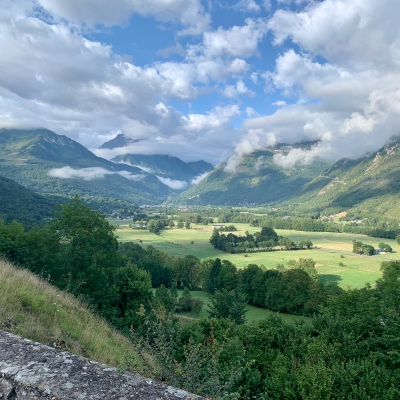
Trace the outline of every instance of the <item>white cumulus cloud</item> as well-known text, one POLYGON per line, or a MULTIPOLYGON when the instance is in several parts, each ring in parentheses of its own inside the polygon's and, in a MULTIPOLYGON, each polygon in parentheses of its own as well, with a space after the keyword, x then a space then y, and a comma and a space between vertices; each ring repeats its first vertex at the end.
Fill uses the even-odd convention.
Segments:
POLYGON ((223 92, 224 96, 230 98, 235 98, 240 95, 244 95, 245 94, 249 96, 255 96, 255 93, 249 89, 248 88, 242 80, 239 80, 236 84, 235 86, 231 85, 226 86, 223 92))
POLYGON ((115 0, 111 1, 103 0, 87 0, 83 1, 79 0, 36 0, 47 12, 51 13, 54 17, 71 21, 77 24, 85 24, 90 27, 94 27, 98 24, 108 26, 120 25, 128 22, 130 16, 135 13, 144 16, 152 16, 159 21, 165 22, 172 21, 180 22, 184 27, 180 34, 199 34, 208 29, 211 21, 210 17, 205 11, 199 0, 115 0))
POLYGON ((224 53, 232 57, 237 57, 246 58, 252 56, 257 51, 259 42, 264 38, 268 30, 267 22, 261 18, 256 19, 248 18, 243 26, 234 26, 228 29, 224 29, 220 26, 216 31, 204 33, 204 38, 203 42, 205 55, 210 56, 220 55, 224 53))
POLYGON ((240 1, 232 7, 233 8, 243 12, 256 12, 254 13, 260 12, 261 8, 254 0, 242 0, 240 1))
POLYGON ((273 35, 275 45, 290 47, 276 58, 275 69, 264 74, 268 90, 290 100, 291 106, 283 99, 272 104, 280 107, 275 113, 246 120, 243 127, 249 134, 238 143, 235 155, 231 159, 237 164, 240 156, 250 151, 262 148, 263 142, 272 136, 280 143, 294 143, 306 140, 320 140, 319 144, 308 151, 294 149, 286 155, 277 155, 274 160, 282 166, 288 167, 304 162, 309 163, 317 157, 321 157, 334 160, 344 157, 356 158, 377 150, 389 137, 399 133, 397 121, 400 117, 400 40, 398 33, 398 24, 400 9, 394 1, 360 0, 327 0, 318 2, 308 2, 301 11, 278 9, 266 24, 273 35))

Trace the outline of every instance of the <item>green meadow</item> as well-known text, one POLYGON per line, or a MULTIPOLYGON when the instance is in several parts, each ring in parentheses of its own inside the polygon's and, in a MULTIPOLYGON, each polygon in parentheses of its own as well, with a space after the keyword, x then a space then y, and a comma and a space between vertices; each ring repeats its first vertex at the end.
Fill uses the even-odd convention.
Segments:
MULTIPOLYGON (((286 263, 290 260, 302 258, 313 258, 316 262, 316 267, 322 281, 327 282, 337 282, 342 288, 353 287, 351 288, 362 287, 367 283, 373 284, 381 275, 380 270, 380 262, 395 259, 400 259, 400 247, 395 240, 368 237, 363 235, 341 233, 307 232, 288 230, 276 230, 279 235, 290 238, 294 243, 306 239, 310 239, 316 248, 310 250, 265 252, 241 254, 228 254, 214 248, 209 242, 213 229, 212 225, 206 226, 192 224, 192 229, 167 228, 158 235, 151 233, 146 230, 134 230, 129 228, 117 229, 116 234, 120 242, 133 241, 145 246, 151 245, 171 255, 177 256, 194 255, 200 259, 215 258, 227 259, 235 264, 238 268, 242 268, 251 263, 262 265, 268 268, 275 268, 278 263, 286 263), (388 243, 393 248, 394 252, 390 254, 375 255, 370 257, 352 254, 352 240, 370 244, 376 248, 380 242, 388 243), (339 266, 340 262, 345 266, 339 266)), ((253 234, 261 229, 245 224, 234 224, 238 230, 235 234, 244 235, 246 230, 253 234)), ((128 226, 130 221, 109 220, 111 224, 128 226)))

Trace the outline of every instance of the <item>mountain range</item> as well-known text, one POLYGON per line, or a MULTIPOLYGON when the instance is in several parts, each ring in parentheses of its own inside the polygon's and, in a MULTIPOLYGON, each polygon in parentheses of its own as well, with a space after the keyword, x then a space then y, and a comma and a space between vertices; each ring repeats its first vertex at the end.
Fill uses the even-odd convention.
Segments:
MULTIPOLYGON (((307 165, 296 164, 293 168, 284 169, 276 165, 273 160, 274 153, 286 151, 284 146, 263 151, 258 151, 244 157, 233 173, 225 170, 226 163, 221 164, 201 182, 172 200, 175 204, 198 205, 233 205, 268 204, 278 207, 286 207, 306 212, 319 211, 325 214, 334 213, 352 209, 365 215, 389 218, 400 218, 400 136, 394 136, 380 149, 374 153, 356 160, 342 159, 334 163, 323 160, 317 160, 307 165)), ((301 143, 293 147, 305 147, 301 143)))
MULTIPOLYGON (((128 153, 116 156, 111 161, 122 164, 138 167, 146 172, 153 174, 160 178, 177 181, 181 181, 181 187, 183 188, 195 183, 205 174, 213 170, 213 165, 202 160, 193 162, 185 162, 178 158, 170 155, 155 154, 151 155, 137 154, 128 153)), ((113 149, 127 147, 132 150, 134 144, 142 141, 145 139, 133 139, 121 133, 116 136, 112 139, 102 144, 98 149, 113 149)))
POLYGON ((70 197, 76 194, 86 198, 117 199, 138 203, 153 203, 162 202, 172 193, 172 189, 165 185, 155 176, 133 166, 118 164, 97 156, 75 141, 65 136, 58 135, 48 129, 21 130, 10 129, 0 129, 0 175, 14 180, 18 183, 32 190, 41 194, 70 197))
POLYGON ((68 137, 59 135, 46 129, 24 130, 0 129, 0 174, 42 195, 54 195, 65 198, 78 194, 88 200, 96 199, 100 202, 117 200, 140 204, 157 204, 168 202, 177 205, 214 205, 218 206, 269 205, 276 207, 294 207, 306 211, 337 212, 350 209, 381 215, 390 218, 400 216, 400 137, 394 137, 375 153, 357 160, 343 159, 336 162, 318 159, 309 164, 298 164, 291 168, 284 168, 274 163, 274 155, 287 153, 292 148, 308 149, 314 142, 304 142, 289 146, 282 144, 244 156, 233 172, 227 170, 225 162, 216 168, 204 161, 186 163, 178 158, 166 155, 123 154, 110 161, 97 156, 81 145, 68 137))
MULTIPOLYGON (((165 155, 153 155, 149 156, 129 154, 117 157, 112 161, 99 157, 77 142, 65 136, 57 134, 47 129, 4 129, 0 130, 0 175, 13 180, 27 188, 43 195, 54 195, 64 197, 70 197, 77 194, 89 201, 96 200, 98 204, 115 199, 138 204, 159 204, 178 193, 195 182, 202 175, 212 170, 214 166, 204 161, 186 163, 178 158, 165 155)), ((131 144, 135 141, 118 134, 113 144, 131 144)))
POLYGON ((284 153, 293 148, 309 148, 312 143, 306 142, 296 144, 291 146, 280 144, 274 148, 270 148, 262 151, 256 151, 248 155, 244 156, 233 172, 227 169, 227 163, 222 163, 211 173, 197 185, 180 194, 177 198, 173 199, 173 203, 182 203, 194 205, 204 205, 204 204, 233 206, 237 205, 266 204, 285 201, 302 194, 303 187, 331 166, 333 162, 319 159, 310 164, 304 165, 297 165, 292 168, 286 169, 274 163, 274 155, 278 153, 284 153))

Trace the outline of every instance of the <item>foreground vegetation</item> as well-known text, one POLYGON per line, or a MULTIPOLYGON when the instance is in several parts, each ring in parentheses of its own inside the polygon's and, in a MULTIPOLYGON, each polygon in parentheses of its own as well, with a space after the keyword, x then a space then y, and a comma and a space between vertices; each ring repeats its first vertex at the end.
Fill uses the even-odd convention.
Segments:
MULTIPOLYGON (((326 282, 318 278, 318 269, 309 255, 312 250, 304 251, 308 255, 295 261, 288 260, 273 269, 247 261, 247 268, 238 269, 233 262, 216 257, 201 260, 190 254, 183 257, 171 256, 151 246, 145 247, 133 242, 117 243, 113 229, 101 215, 87 208, 77 197, 62 206, 45 228, 27 231, 18 223, 0 224, 0 253, 62 289, 80 297, 128 338, 125 361, 128 368, 144 372, 147 376, 202 395, 220 399, 356 399, 360 398, 397 399, 400 395, 400 261, 382 262, 380 276, 373 286, 344 290, 334 281, 326 282), (246 325, 246 301, 258 307, 310 316, 309 320, 300 320, 287 324, 277 314, 246 325), (191 291, 200 288, 208 293, 209 305, 200 311, 200 299, 193 296, 191 291), (196 319, 181 315, 191 310, 196 314, 196 319), (203 310, 209 318, 201 318, 203 310), (184 289, 180 297, 177 288, 184 289)), ((66 303, 58 300, 59 290, 41 294, 42 279, 36 286, 27 279, 28 285, 8 285, 2 301, 12 305, 4 324, 18 326, 12 321, 23 321, 22 310, 32 312, 44 327, 56 322, 55 338, 62 334, 68 339, 79 337, 79 323, 69 319, 66 303), (21 286, 21 292, 13 286, 21 286)), ((7 266, 0 266, 6 274, 0 275, 1 283, 7 280, 7 266)), ((170 229, 162 232, 175 231, 190 233, 193 229, 170 229)), ((89 343, 73 345, 88 352, 89 343)), ((32 329, 45 332, 47 328, 32 329)))
POLYGON ((61 291, 25 269, 16 268, 4 260, 0 260, 0 328, 38 342, 72 352, 106 364, 126 369, 128 365, 126 354, 139 362, 135 346, 124 336, 116 332, 102 319, 95 315, 93 311, 71 294, 61 291))

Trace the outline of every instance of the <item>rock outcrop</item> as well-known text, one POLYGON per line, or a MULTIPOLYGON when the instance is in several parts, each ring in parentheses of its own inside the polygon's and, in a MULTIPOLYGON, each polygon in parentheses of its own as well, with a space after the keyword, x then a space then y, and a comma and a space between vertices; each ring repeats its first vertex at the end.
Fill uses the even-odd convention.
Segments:
POLYGON ((58 400, 89 400, 93 399, 120 400, 138 399, 143 400, 179 400, 199 400, 203 398, 179 389, 174 388, 134 374, 119 372, 114 368, 65 352, 40 344, 6 332, 0 332, 0 400, 18 400, 22 399, 31 400, 41 399, 58 400))

